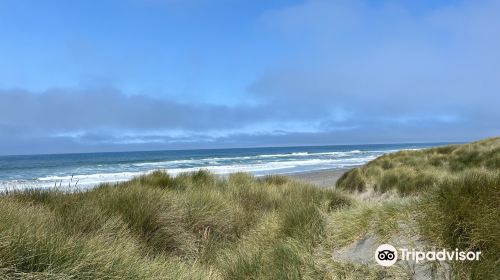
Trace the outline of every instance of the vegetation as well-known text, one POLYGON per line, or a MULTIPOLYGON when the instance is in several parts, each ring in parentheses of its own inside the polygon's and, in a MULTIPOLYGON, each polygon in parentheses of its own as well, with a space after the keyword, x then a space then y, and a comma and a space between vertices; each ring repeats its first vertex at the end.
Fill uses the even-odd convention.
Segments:
POLYGON ((500 275, 500 140, 498 137, 462 145, 454 145, 416 151, 403 151, 382 156, 363 166, 346 173, 337 183, 337 187, 351 192, 370 191, 380 194, 385 193, 395 193, 401 196, 413 196, 419 198, 414 207, 420 230, 420 235, 431 246, 453 250, 457 248, 463 251, 481 251, 481 258, 479 262, 452 262, 452 273, 456 279, 492 279, 500 275))
POLYGON ((421 205, 423 213, 420 223, 422 230, 422 236, 437 247, 451 249, 458 248, 463 251, 481 251, 481 258, 479 262, 452 262, 452 271, 456 279, 493 279, 500 276, 500 170, 493 171, 473 169, 465 171, 455 177, 446 178, 432 191, 425 195, 421 205))
POLYGON ((499 275, 500 245, 500 137, 463 145, 456 145, 417 151, 405 151, 383 156, 363 166, 346 173, 337 183, 338 190, 320 188, 279 176, 255 178, 247 174, 237 173, 225 178, 212 175, 204 171, 182 174, 174 178, 160 170, 123 183, 101 185, 89 191, 27 190, 4 193, 0 198, 0 279, 412 279, 401 266, 384 267, 332 259, 332 251, 344 248, 368 236, 375 236, 383 242, 399 238, 424 238, 429 247, 482 251, 481 262, 459 262, 450 264, 456 279, 490 279, 499 275))
POLYGON ((325 215, 349 205, 350 199, 334 191, 294 182, 282 177, 268 177, 257 179, 245 174, 234 174, 227 178, 220 178, 203 171, 190 174, 183 174, 174 178, 163 172, 158 171, 121 184, 100 186, 90 191, 67 193, 60 191, 34 190, 6 193, 0 200, 0 278, 63 279, 185 279, 207 278, 242 279, 321 278, 325 271, 314 254, 325 234, 325 215))
POLYGON ((337 188, 349 191, 358 191, 372 190, 380 193, 395 192, 403 196, 420 194, 433 187, 437 186, 445 179, 456 176, 473 169, 489 170, 494 172, 500 170, 500 137, 497 137, 467 144, 445 146, 422 150, 412 151, 405 150, 395 153, 384 155, 359 168, 346 172, 337 182, 337 188))

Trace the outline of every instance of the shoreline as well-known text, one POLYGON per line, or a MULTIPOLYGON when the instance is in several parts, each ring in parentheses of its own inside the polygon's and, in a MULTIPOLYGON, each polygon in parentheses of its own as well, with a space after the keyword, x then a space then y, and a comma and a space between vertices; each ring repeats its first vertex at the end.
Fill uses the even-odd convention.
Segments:
POLYGON ((308 171, 296 173, 286 174, 281 175, 301 182, 309 183, 323 188, 335 188, 335 184, 338 179, 346 172, 355 168, 359 166, 353 166, 353 167, 338 169, 328 169, 308 171))
MULTIPOLYGON (((273 175, 286 177, 301 182, 312 184, 322 188, 335 188, 336 181, 346 172, 361 165, 342 168, 335 168, 305 171, 290 173, 281 173, 269 174, 273 175)), ((37 185, 21 185, 13 183, 9 185, 4 182, 0 181, 0 193, 6 191, 12 190, 35 189, 67 189, 72 189, 77 183, 79 189, 91 189, 103 183, 119 183, 128 181, 138 176, 147 175, 153 172, 161 169, 156 169, 135 175, 125 179, 109 181, 104 181, 96 183, 83 183, 78 184, 79 178, 67 180, 62 180, 54 185, 52 183, 44 185, 43 184, 37 185), (67 186, 69 182, 70 187, 67 186)), ((213 174, 222 177, 226 177, 234 173, 228 173, 226 174, 213 174)), ((267 176, 265 175, 258 175, 252 174, 256 177, 267 176)), ((78 175, 74 177, 85 176, 83 175, 78 175)))
MULTIPOLYGON (((326 169, 305 171, 293 173, 277 173, 272 175, 287 177, 298 181, 312 184, 322 188, 335 188, 336 181, 346 172, 362 165, 343 168, 326 169)), ((55 183, 55 188, 52 183, 49 185, 37 185, 23 186, 11 184, 10 186, 2 185, 0 180, 0 193, 6 191, 12 190, 33 189, 45 189, 64 188, 68 186, 68 182, 72 187, 77 182, 76 180, 64 181, 61 180, 60 184, 55 183)), ((91 189, 102 183, 116 183, 125 182, 137 176, 146 175, 157 170, 152 170, 141 174, 139 174, 123 180, 109 181, 110 182, 105 181, 93 184, 80 184, 77 186, 81 189, 91 189)), ((227 174, 215 174, 222 177, 230 175, 231 173, 227 174)), ((71 190, 71 187, 67 188, 71 190)))

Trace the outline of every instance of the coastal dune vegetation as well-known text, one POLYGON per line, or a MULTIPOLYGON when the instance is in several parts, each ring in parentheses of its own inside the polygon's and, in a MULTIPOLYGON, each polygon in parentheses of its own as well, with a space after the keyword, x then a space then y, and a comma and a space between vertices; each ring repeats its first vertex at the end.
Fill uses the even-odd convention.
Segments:
POLYGON ((396 191, 401 196, 419 194, 439 184, 443 181, 470 171, 484 172, 492 174, 500 170, 500 137, 465 144, 444 146, 420 150, 405 150, 394 153, 383 155, 361 167, 344 173, 337 183, 339 189, 351 191, 361 191, 370 190, 381 193, 396 191))
POLYGON ((353 193, 369 192, 380 195, 396 195, 402 197, 418 197, 415 207, 415 213, 419 218, 418 224, 421 237, 434 247, 452 250, 456 248, 462 251, 481 251, 481 261, 468 262, 456 261, 451 263, 451 275, 458 279, 494 279, 500 277, 500 136, 466 144, 445 146, 415 151, 405 151, 384 155, 363 166, 345 173, 337 182, 337 188, 353 193))
POLYGON ((166 172, 156 171, 149 175, 141 176, 128 182, 117 184, 104 184, 90 191, 77 191, 70 193, 54 190, 30 190, 7 193, 0 200, 0 278, 65 279, 201 279, 209 278, 232 279, 256 278, 269 279, 297 278, 318 278, 325 272, 314 256, 315 249, 325 234, 324 214, 349 206, 350 201, 346 196, 333 191, 291 181, 282 177, 268 177, 256 179, 246 174, 234 174, 226 178, 220 178, 203 171, 171 177, 166 172))
POLYGON ((454 145, 414 151, 404 151, 382 156, 363 166, 345 173, 338 181, 336 188, 322 188, 281 176, 254 177, 243 173, 236 173, 226 177, 215 176, 206 171, 181 174, 174 177, 163 171, 156 171, 122 183, 102 184, 90 190, 34 189, 4 192, 0 198, 0 279, 412 279, 413 275, 401 266, 383 267, 372 264, 343 261, 332 257, 332 253, 345 247, 366 235, 373 235, 383 242, 406 234, 424 239, 429 246, 481 251, 483 258, 477 262, 451 262, 450 275, 458 279, 493 279, 500 274, 500 137, 462 145, 454 145))

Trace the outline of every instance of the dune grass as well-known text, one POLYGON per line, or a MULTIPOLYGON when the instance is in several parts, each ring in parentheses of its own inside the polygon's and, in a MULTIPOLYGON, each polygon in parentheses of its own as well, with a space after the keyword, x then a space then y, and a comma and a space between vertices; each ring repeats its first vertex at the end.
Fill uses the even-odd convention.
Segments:
POLYGON ((395 192, 403 196, 420 194, 437 185, 446 178, 455 176, 471 169, 500 170, 500 137, 496 137, 466 144, 445 146, 421 150, 411 151, 406 150, 382 156, 361 167, 345 173, 336 184, 337 188, 353 192, 358 191, 373 190, 380 193, 395 192))
POLYGON ((318 268, 319 260, 312 255, 325 234, 325 214, 348 206, 352 202, 346 196, 333 191, 291 181, 282 177, 266 177, 257 179, 245 174, 234 174, 226 178, 220 178, 203 171, 173 177, 159 171, 116 185, 102 185, 90 191, 69 193, 52 190, 28 190, 4 194, 0 199, 0 279, 234 279, 248 279, 321 278, 324 271, 318 268))
POLYGON ((389 193, 398 197, 415 197, 414 214, 418 219, 420 237, 425 238, 430 247, 453 250, 457 248, 463 251, 481 251, 482 256, 480 261, 472 262, 455 261, 451 263, 453 276, 457 279, 493 279, 500 276, 500 138, 498 137, 462 145, 454 145, 415 151, 403 151, 382 156, 364 166, 352 170, 343 175, 337 183, 337 187, 352 193, 372 192, 376 194, 389 193))
POLYGON ((500 276, 500 170, 495 171, 480 169, 471 169, 463 172, 455 177, 446 178, 432 191, 424 195, 421 205, 422 214, 420 222, 423 237, 436 247, 453 249, 457 248, 463 251, 481 251, 481 261, 461 262, 452 262, 452 272, 456 279, 493 279, 500 276))

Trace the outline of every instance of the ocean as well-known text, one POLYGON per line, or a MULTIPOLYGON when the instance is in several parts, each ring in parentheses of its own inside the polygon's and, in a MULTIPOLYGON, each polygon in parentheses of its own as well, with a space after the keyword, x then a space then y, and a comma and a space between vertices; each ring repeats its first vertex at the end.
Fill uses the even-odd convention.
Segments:
POLYGON ((82 188, 88 188, 104 182, 118 182, 128 180, 138 175, 161 169, 174 176, 180 173, 204 169, 216 174, 227 174, 235 172, 247 172, 258 176, 274 174, 286 174, 329 169, 339 169, 351 167, 363 164, 381 155, 406 149, 418 149, 445 144, 443 143, 427 143, 423 144, 390 144, 314 146, 219 149, 128 152, 91 153, 71 154, 37 155, 0 156, 0 190, 12 189, 60 187, 75 186, 82 188))

